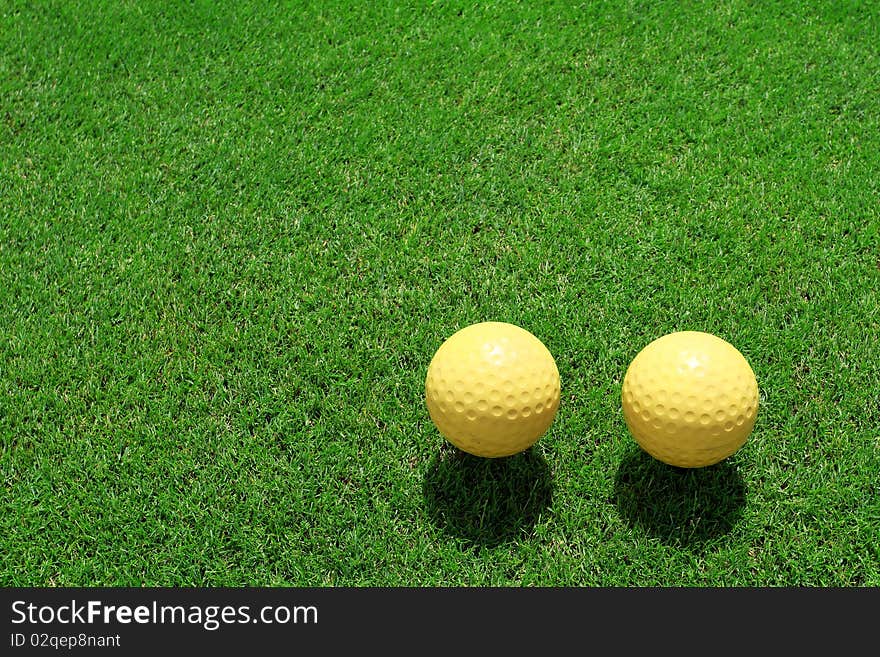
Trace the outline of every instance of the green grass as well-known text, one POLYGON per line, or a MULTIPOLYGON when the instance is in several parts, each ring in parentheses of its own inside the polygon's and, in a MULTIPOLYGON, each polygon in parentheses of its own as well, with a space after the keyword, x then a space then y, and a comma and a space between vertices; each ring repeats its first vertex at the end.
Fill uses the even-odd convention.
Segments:
POLYGON ((871 2, 510 2, 195 2, 0 1, 0 10, 0 543, 2 585, 701 585, 880 585, 880 294, 880 10, 871 2), (669 468, 643 454, 625 430, 618 396, 627 364, 651 339, 680 328, 710 331, 738 346, 755 370, 762 395, 758 421, 748 444, 720 465, 690 472, 669 468), (537 335, 555 356, 562 380, 562 404, 552 428, 529 452, 494 462, 464 455, 443 442, 424 407, 424 375, 434 351, 454 330, 483 319, 513 322, 537 335))

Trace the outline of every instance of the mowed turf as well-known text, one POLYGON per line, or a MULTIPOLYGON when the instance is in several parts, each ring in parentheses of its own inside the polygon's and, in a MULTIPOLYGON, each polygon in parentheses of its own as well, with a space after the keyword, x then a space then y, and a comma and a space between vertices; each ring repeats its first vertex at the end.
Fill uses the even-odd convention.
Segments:
POLYGON ((880 9, 871 2, 521 2, 127 2, 2 0, 0 9, 0 585, 257 585, 880 586, 880 316, 880 9), (626 431, 619 402, 622 379, 630 360, 653 338, 684 328, 712 332, 737 346, 757 374, 761 403, 755 431, 741 451, 715 467, 688 471, 668 467, 643 454, 626 431), (458 328, 485 319, 512 322, 536 334, 555 356, 562 380, 562 404, 550 430, 528 453, 488 461, 457 452, 433 428, 424 403, 424 376, 435 349, 458 328))

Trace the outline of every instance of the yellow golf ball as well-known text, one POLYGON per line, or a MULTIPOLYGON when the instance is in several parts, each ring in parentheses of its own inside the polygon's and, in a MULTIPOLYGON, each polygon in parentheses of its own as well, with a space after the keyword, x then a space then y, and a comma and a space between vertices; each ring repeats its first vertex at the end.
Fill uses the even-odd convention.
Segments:
POLYGON ((692 468, 712 465, 728 457, 741 448, 752 431, 757 417, 759 394, 754 372, 744 357, 734 346, 717 336, 697 331, 683 331, 668 334, 653 341, 637 354, 627 370, 622 387, 622 403, 625 422, 631 434, 644 450, 657 459, 673 466, 692 468))
POLYGON ((459 448, 474 455, 485 457, 504 457, 523 451, 536 442, 549 428, 557 412, 560 400, 560 378, 554 359, 544 344, 528 331, 512 324, 500 322, 484 322, 471 325, 456 332, 439 347, 428 367, 425 385, 426 403, 432 421, 443 436, 459 448))

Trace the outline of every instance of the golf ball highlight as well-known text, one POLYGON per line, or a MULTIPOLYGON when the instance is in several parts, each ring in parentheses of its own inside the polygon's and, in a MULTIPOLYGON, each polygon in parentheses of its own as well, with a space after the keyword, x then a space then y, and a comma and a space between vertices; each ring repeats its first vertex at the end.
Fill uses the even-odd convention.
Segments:
POLYGON ((425 385, 426 404, 433 423, 446 439, 463 451, 482 457, 502 457, 522 452, 532 445, 548 430, 557 412, 560 401, 560 376, 553 356, 541 341, 523 328, 505 322, 482 322, 462 328, 446 340, 435 353, 428 367, 425 385))
POLYGON ((702 467, 718 463, 741 448, 752 431, 757 418, 759 395, 755 374, 743 355, 732 345, 719 337, 699 331, 682 331, 665 335, 653 341, 638 353, 627 370, 622 387, 623 416, 629 431, 640 446, 653 457, 670 465, 686 468, 702 467))

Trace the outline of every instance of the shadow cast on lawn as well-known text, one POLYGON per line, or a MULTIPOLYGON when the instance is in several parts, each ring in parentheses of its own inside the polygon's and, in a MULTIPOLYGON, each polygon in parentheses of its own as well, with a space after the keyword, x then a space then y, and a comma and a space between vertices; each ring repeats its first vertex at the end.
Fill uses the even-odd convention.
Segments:
POLYGON ((553 487, 551 472, 544 457, 532 448, 512 456, 492 459, 476 457, 445 444, 432 462, 424 479, 423 488, 426 509, 437 526, 450 533, 480 546, 489 547, 527 535, 552 501, 553 487))
POLYGON ((705 468, 686 469, 670 466, 655 459, 637 447, 623 459, 615 479, 615 503, 622 517, 632 525, 640 527, 666 544, 697 550, 704 548, 706 544, 728 533, 740 518, 746 497, 745 484, 736 466, 729 459, 705 468))

